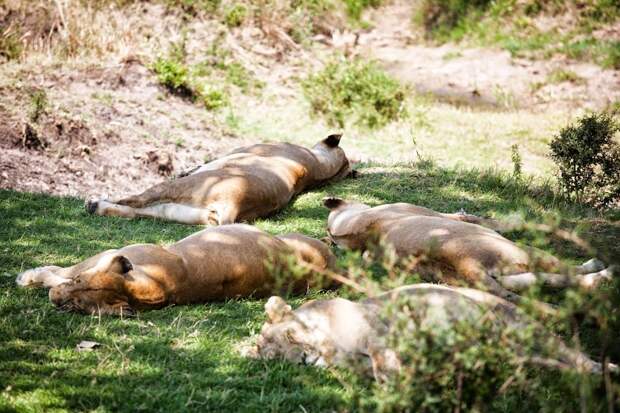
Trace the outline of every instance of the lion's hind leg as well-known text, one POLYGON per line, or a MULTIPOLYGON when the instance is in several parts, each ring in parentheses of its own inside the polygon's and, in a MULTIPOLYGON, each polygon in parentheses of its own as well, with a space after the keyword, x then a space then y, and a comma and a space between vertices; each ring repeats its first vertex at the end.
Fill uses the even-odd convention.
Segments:
POLYGON ((163 182, 152 187, 137 195, 130 196, 116 200, 112 200, 101 198, 88 200, 84 205, 88 213, 99 215, 110 215, 127 217, 131 218, 132 209, 145 208, 154 205, 173 201, 174 197, 170 195, 178 191, 181 180, 163 182), (116 208, 109 208, 113 205, 116 208))
POLYGON ((539 283, 547 287, 561 289, 576 286, 586 289, 591 289, 595 288, 603 282, 612 279, 612 270, 609 268, 600 271, 586 274, 581 274, 571 275, 540 272, 539 273, 531 272, 526 272, 518 274, 499 276, 497 281, 504 287, 512 291, 522 291, 527 289, 533 285, 539 283))
POLYGON ((92 208, 96 209, 92 213, 105 216, 117 216, 127 218, 145 217, 159 219, 192 225, 219 225, 234 222, 234 217, 226 216, 225 220, 222 219, 220 212, 217 208, 207 207, 196 207, 188 205, 176 203, 163 203, 142 208, 135 208, 106 201, 100 201, 92 208))

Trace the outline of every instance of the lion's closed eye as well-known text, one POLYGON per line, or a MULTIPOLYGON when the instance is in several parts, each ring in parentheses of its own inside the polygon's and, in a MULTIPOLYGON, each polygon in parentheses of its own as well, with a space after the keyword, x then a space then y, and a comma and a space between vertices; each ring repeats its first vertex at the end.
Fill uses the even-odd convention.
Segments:
POLYGON ((294 331, 290 329, 286 331, 285 336, 288 341, 292 344, 300 344, 300 342, 299 341, 295 339, 294 332, 294 331))

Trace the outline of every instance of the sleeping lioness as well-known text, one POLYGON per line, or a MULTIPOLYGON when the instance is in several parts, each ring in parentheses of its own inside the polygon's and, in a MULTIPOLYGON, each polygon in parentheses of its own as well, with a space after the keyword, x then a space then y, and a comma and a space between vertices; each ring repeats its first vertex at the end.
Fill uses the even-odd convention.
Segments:
POLYGON ((405 203, 389 204, 373 207, 336 198, 325 198, 324 205, 331 210, 327 226, 329 236, 337 245, 352 249, 363 250, 379 241, 393 248, 398 257, 425 256, 416 269, 421 275, 453 285, 481 286, 505 299, 516 300, 517 296, 508 291, 521 291, 539 281, 550 287, 561 288, 571 286, 590 288, 597 286, 600 282, 611 278, 611 269, 604 269, 604 264, 597 260, 591 260, 581 266, 571 267, 565 266, 556 258, 535 248, 522 248, 493 230, 482 225, 490 222, 471 215, 439 213, 426 208, 405 203), (563 275, 558 272, 563 272, 574 275, 563 275))
POLYGON ((316 273, 308 273, 303 280, 298 277, 286 277, 291 254, 295 261, 309 264, 318 271, 335 267, 335 258, 327 246, 321 241, 298 234, 291 234, 275 237, 249 225, 234 224, 210 228, 196 233, 167 247, 151 244, 138 244, 103 252, 70 267, 47 266, 25 271, 18 276, 16 282, 22 286, 42 285, 49 288, 50 301, 59 307, 89 314, 133 314, 135 310, 161 307, 172 304, 196 303, 237 297, 264 296, 273 293, 275 285, 273 274, 277 270, 285 278, 278 287, 298 292, 304 292, 310 284, 317 282, 316 273))
MULTIPOLYGON (((393 318, 385 318, 385 304, 405 302, 413 322, 407 324, 409 329, 422 328, 435 334, 455 328, 457 323, 465 323, 473 328, 478 328, 484 320, 492 320, 493 324, 501 328, 509 327, 516 331, 525 331, 533 327, 536 349, 547 349, 544 356, 525 354, 531 362, 544 360, 546 365, 575 368, 579 370, 596 373, 601 372, 601 365, 583 353, 569 348, 558 338, 549 333, 539 324, 529 317, 521 313, 515 305, 494 295, 474 289, 452 287, 433 284, 417 284, 396 289, 373 298, 355 302, 341 298, 313 301, 304 304, 294 311, 282 298, 275 296, 270 298, 265 305, 267 319, 253 345, 243 348, 244 355, 255 358, 284 359, 296 363, 320 366, 368 366, 376 378, 382 380, 401 369, 400 355, 386 344, 387 334, 397 334, 402 337, 415 331, 391 331, 393 318)), ((514 344, 517 355, 523 351, 516 339, 514 344)), ((610 370, 617 370, 617 366, 609 364, 610 370)))
POLYGON ((345 177, 352 173, 347 157, 339 145, 341 135, 330 135, 310 149, 288 143, 262 144, 239 148, 227 155, 195 169, 185 176, 153 186, 140 194, 115 201, 95 200, 86 202, 86 208, 89 213, 130 218, 139 217, 153 217, 188 224, 201 224, 220 225, 246 221, 267 216, 286 206, 294 196, 310 188, 345 177))

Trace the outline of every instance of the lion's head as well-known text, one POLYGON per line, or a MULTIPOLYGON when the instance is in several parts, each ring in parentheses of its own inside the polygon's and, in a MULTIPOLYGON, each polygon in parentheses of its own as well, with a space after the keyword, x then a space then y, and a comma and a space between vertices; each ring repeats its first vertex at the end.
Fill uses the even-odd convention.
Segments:
POLYGON ((317 330, 311 329, 292 311, 291 307, 281 297, 273 296, 267 302, 265 306, 267 321, 263 326, 254 346, 250 351, 248 355, 256 358, 281 359, 300 364, 323 366, 327 365, 325 357, 330 353, 330 346, 317 330))
POLYGON ((96 265, 88 270, 83 272, 69 282, 61 284, 50 289, 49 294, 50 301, 61 309, 89 314, 106 314, 132 316, 134 312, 129 303, 129 293, 126 288, 125 279, 132 276, 133 266, 127 257, 120 255, 108 255, 102 257, 96 265))

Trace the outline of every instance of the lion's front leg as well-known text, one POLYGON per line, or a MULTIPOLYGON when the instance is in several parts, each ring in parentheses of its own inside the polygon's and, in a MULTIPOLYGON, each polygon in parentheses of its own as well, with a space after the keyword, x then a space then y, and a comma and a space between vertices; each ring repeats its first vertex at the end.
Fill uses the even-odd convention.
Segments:
POLYGON ((43 286, 41 287, 51 288, 64 283, 69 282, 72 278, 68 278, 61 273, 62 267, 56 266, 45 266, 28 270, 21 273, 17 276, 16 281, 17 284, 22 287, 36 287, 43 286))

